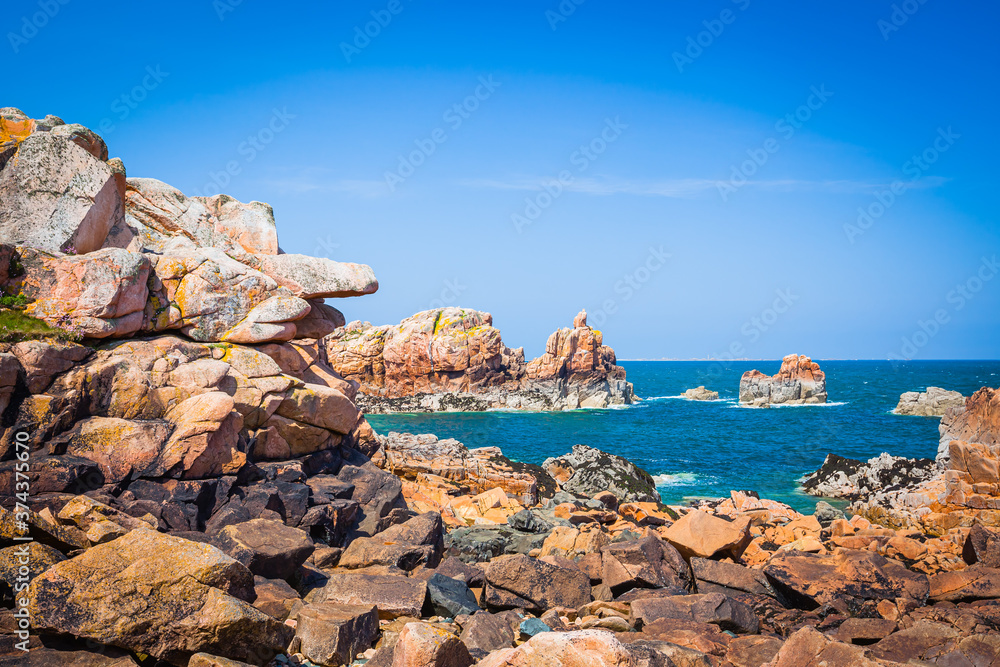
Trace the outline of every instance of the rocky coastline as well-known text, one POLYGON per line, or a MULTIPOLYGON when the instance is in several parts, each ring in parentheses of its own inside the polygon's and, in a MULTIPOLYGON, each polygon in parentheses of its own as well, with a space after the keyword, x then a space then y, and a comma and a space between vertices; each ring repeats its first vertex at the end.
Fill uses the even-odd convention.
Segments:
POLYGON ((461 308, 445 308, 421 312, 395 325, 373 326, 368 323, 352 322, 325 338, 329 362, 344 378, 359 383, 358 404, 367 414, 405 412, 474 411, 501 409, 544 411, 596 408, 630 404, 638 401, 622 367, 617 365, 614 350, 603 344, 602 333, 588 326, 585 310, 575 317, 572 328, 557 329, 547 340, 545 354, 526 363, 523 348, 511 349, 504 344, 490 314, 461 308))
MULTIPOLYGON (((880 457, 866 463, 829 458, 812 488, 854 499, 850 520, 825 506, 812 516, 744 489, 686 506, 664 506, 650 474, 622 457, 582 444, 537 466, 510 460, 496 447, 475 449, 431 434, 375 433, 365 418, 365 401, 465 395, 504 407, 551 409, 602 407, 636 400, 613 352, 582 314, 549 338, 544 355, 532 361, 504 345, 488 314, 458 309, 427 311, 389 328, 351 323, 322 299, 367 295, 379 287, 370 266, 281 253, 271 207, 224 197, 188 197, 158 180, 129 178, 97 134, 52 116, 37 120, 5 107, 0 114, 0 505, 0 665, 88 667, 257 667, 366 665, 373 667, 563 666, 736 667, 994 665, 1000 652, 1000 390, 983 388, 941 417, 942 452, 933 466, 880 457)), ((750 403, 826 400, 824 374, 809 358, 790 356, 777 376, 745 375, 750 403)))
POLYGON ((808 356, 791 354, 784 357, 778 373, 771 377, 757 370, 748 371, 741 377, 739 389, 739 400, 741 404, 756 407, 767 407, 771 405, 785 404, 790 405, 827 403, 827 398, 825 374, 808 356))

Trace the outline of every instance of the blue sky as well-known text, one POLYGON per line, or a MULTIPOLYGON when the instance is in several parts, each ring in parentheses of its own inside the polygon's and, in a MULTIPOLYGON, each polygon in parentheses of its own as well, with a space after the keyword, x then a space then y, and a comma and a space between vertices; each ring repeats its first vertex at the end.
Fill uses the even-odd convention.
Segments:
POLYGON ((801 3, 754 0, 638 3, 580 2, 431 3, 418 0, 275 4, 252 1, 109 3, 100 11, 79 0, 15 1, 1 20, 7 77, 1 105, 17 106, 36 118, 51 113, 99 131, 132 176, 156 177, 192 194, 226 193, 274 205, 283 250, 371 264, 381 281, 377 295, 334 303, 350 318, 386 324, 439 304, 489 310, 508 344, 538 355, 548 334, 585 306, 621 358, 779 357, 792 351, 822 358, 1000 358, 1000 227, 997 223, 997 7, 961 1, 801 3))

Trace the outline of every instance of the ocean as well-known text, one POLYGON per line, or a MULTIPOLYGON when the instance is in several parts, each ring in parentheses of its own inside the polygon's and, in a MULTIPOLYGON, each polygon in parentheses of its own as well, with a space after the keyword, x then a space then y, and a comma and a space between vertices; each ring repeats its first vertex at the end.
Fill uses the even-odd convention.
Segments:
POLYGON ((982 386, 1000 387, 1000 361, 818 361, 827 376, 828 404, 755 409, 738 406, 739 379, 745 371, 756 368, 769 375, 777 372, 781 361, 714 362, 708 361, 621 361, 642 402, 630 406, 556 413, 507 412, 370 415, 368 419, 377 432, 433 433, 442 438, 456 438, 470 448, 496 445, 511 459, 532 463, 565 453, 575 444, 585 444, 626 457, 655 476, 663 502, 680 505, 694 498, 727 496, 732 489, 751 490, 811 514, 818 500, 801 492, 798 479, 821 466, 828 452, 863 460, 887 451, 896 456, 934 458, 938 444, 938 419, 892 415, 900 393, 937 386, 969 395, 982 386), (719 392, 719 401, 701 402, 679 398, 679 393, 700 385, 719 392))

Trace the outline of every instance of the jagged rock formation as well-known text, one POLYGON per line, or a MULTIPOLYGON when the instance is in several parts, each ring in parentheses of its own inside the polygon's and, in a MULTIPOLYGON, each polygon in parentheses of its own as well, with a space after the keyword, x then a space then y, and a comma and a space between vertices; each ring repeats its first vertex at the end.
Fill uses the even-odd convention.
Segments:
POLYGON ((613 349, 602 344, 602 334, 587 325, 585 311, 576 316, 573 328, 563 328, 549 336, 544 355, 525 364, 523 348, 512 349, 504 345, 490 314, 455 307, 421 312, 396 325, 373 326, 369 323, 353 322, 325 338, 330 362, 343 376, 360 384, 358 404, 367 413, 398 412, 470 411, 504 408, 538 410, 559 410, 627 404, 637 400, 623 368, 617 366, 613 349))
POLYGON ((757 370, 746 371, 741 378, 739 392, 739 399, 741 403, 758 407, 765 407, 772 404, 806 404, 825 403, 827 399, 825 376, 819 365, 806 356, 792 354, 783 358, 781 367, 776 375, 768 376, 757 370))
POLYGON ((937 470, 935 462, 930 459, 909 459, 884 453, 865 462, 828 454, 821 468, 803 479, 802 486, 807 493, 818 496, 856 500, 870 497, 877 493, 890 492, 909 487, 932 477, 937 470))
POLYGON ((571 452, 564 456, 546 459, 541 466, 560 484, 562 489, 581 496, 592 497, 603 491, 609 491, 622 502, 648 502, 659 503, 661 499, 655 487, 655 483, 651 475, 626 459, 585 445, 574 445, 571 452))
POLYGON ((258 202, 242 203, 225 195, 189 198, 167 184, 149 178, 127 178, 122 160, 110 159, 102 138, 81 125, 68 125, 54 116, 34 121, 15 108, 0 109, 0 155, 4 156, 0 171, 0 290, 27 299, 26 314, 88 338, 120 337, 176 330, 197 341, 253 344, 302 337, 295 324, 302 321, 304 332, 319 337, 332 331, 339 318, 320 300, 373 293, 379 287, 370 267, 280 252, 271 206, 258 202))
POLYGON ((1000 447, 1000 389, 983 387, 965 400, 962 406, 947 409, 939 425, 940 440, 937 458, 939 462, 946 462, 950 454, 950 443, 955 440, 986 445, 995 450, 1000 447))
POLYGON ((894 411, 895 414, 904 415, 934 417, 943 417, 948 408, 959 408, 964 407, 965 397, 957 391, 950 391, 937 387, 929 386, 925 392, 906 392, 902 394, 894 411))

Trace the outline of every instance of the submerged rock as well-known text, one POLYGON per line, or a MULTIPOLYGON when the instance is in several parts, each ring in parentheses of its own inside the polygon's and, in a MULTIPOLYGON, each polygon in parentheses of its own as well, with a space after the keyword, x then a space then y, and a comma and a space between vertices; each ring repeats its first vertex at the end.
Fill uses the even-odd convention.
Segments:
POLYGON ((783 358, 781 367, 776 375, 768 376, 757 370, 746 371, 741 378, 739 392, 739 399, 741 403, 759 407, 775 404, 805 404, 826 403, 827 397, 825 375, 818 365, 807 356, 791 354, 783 358))

